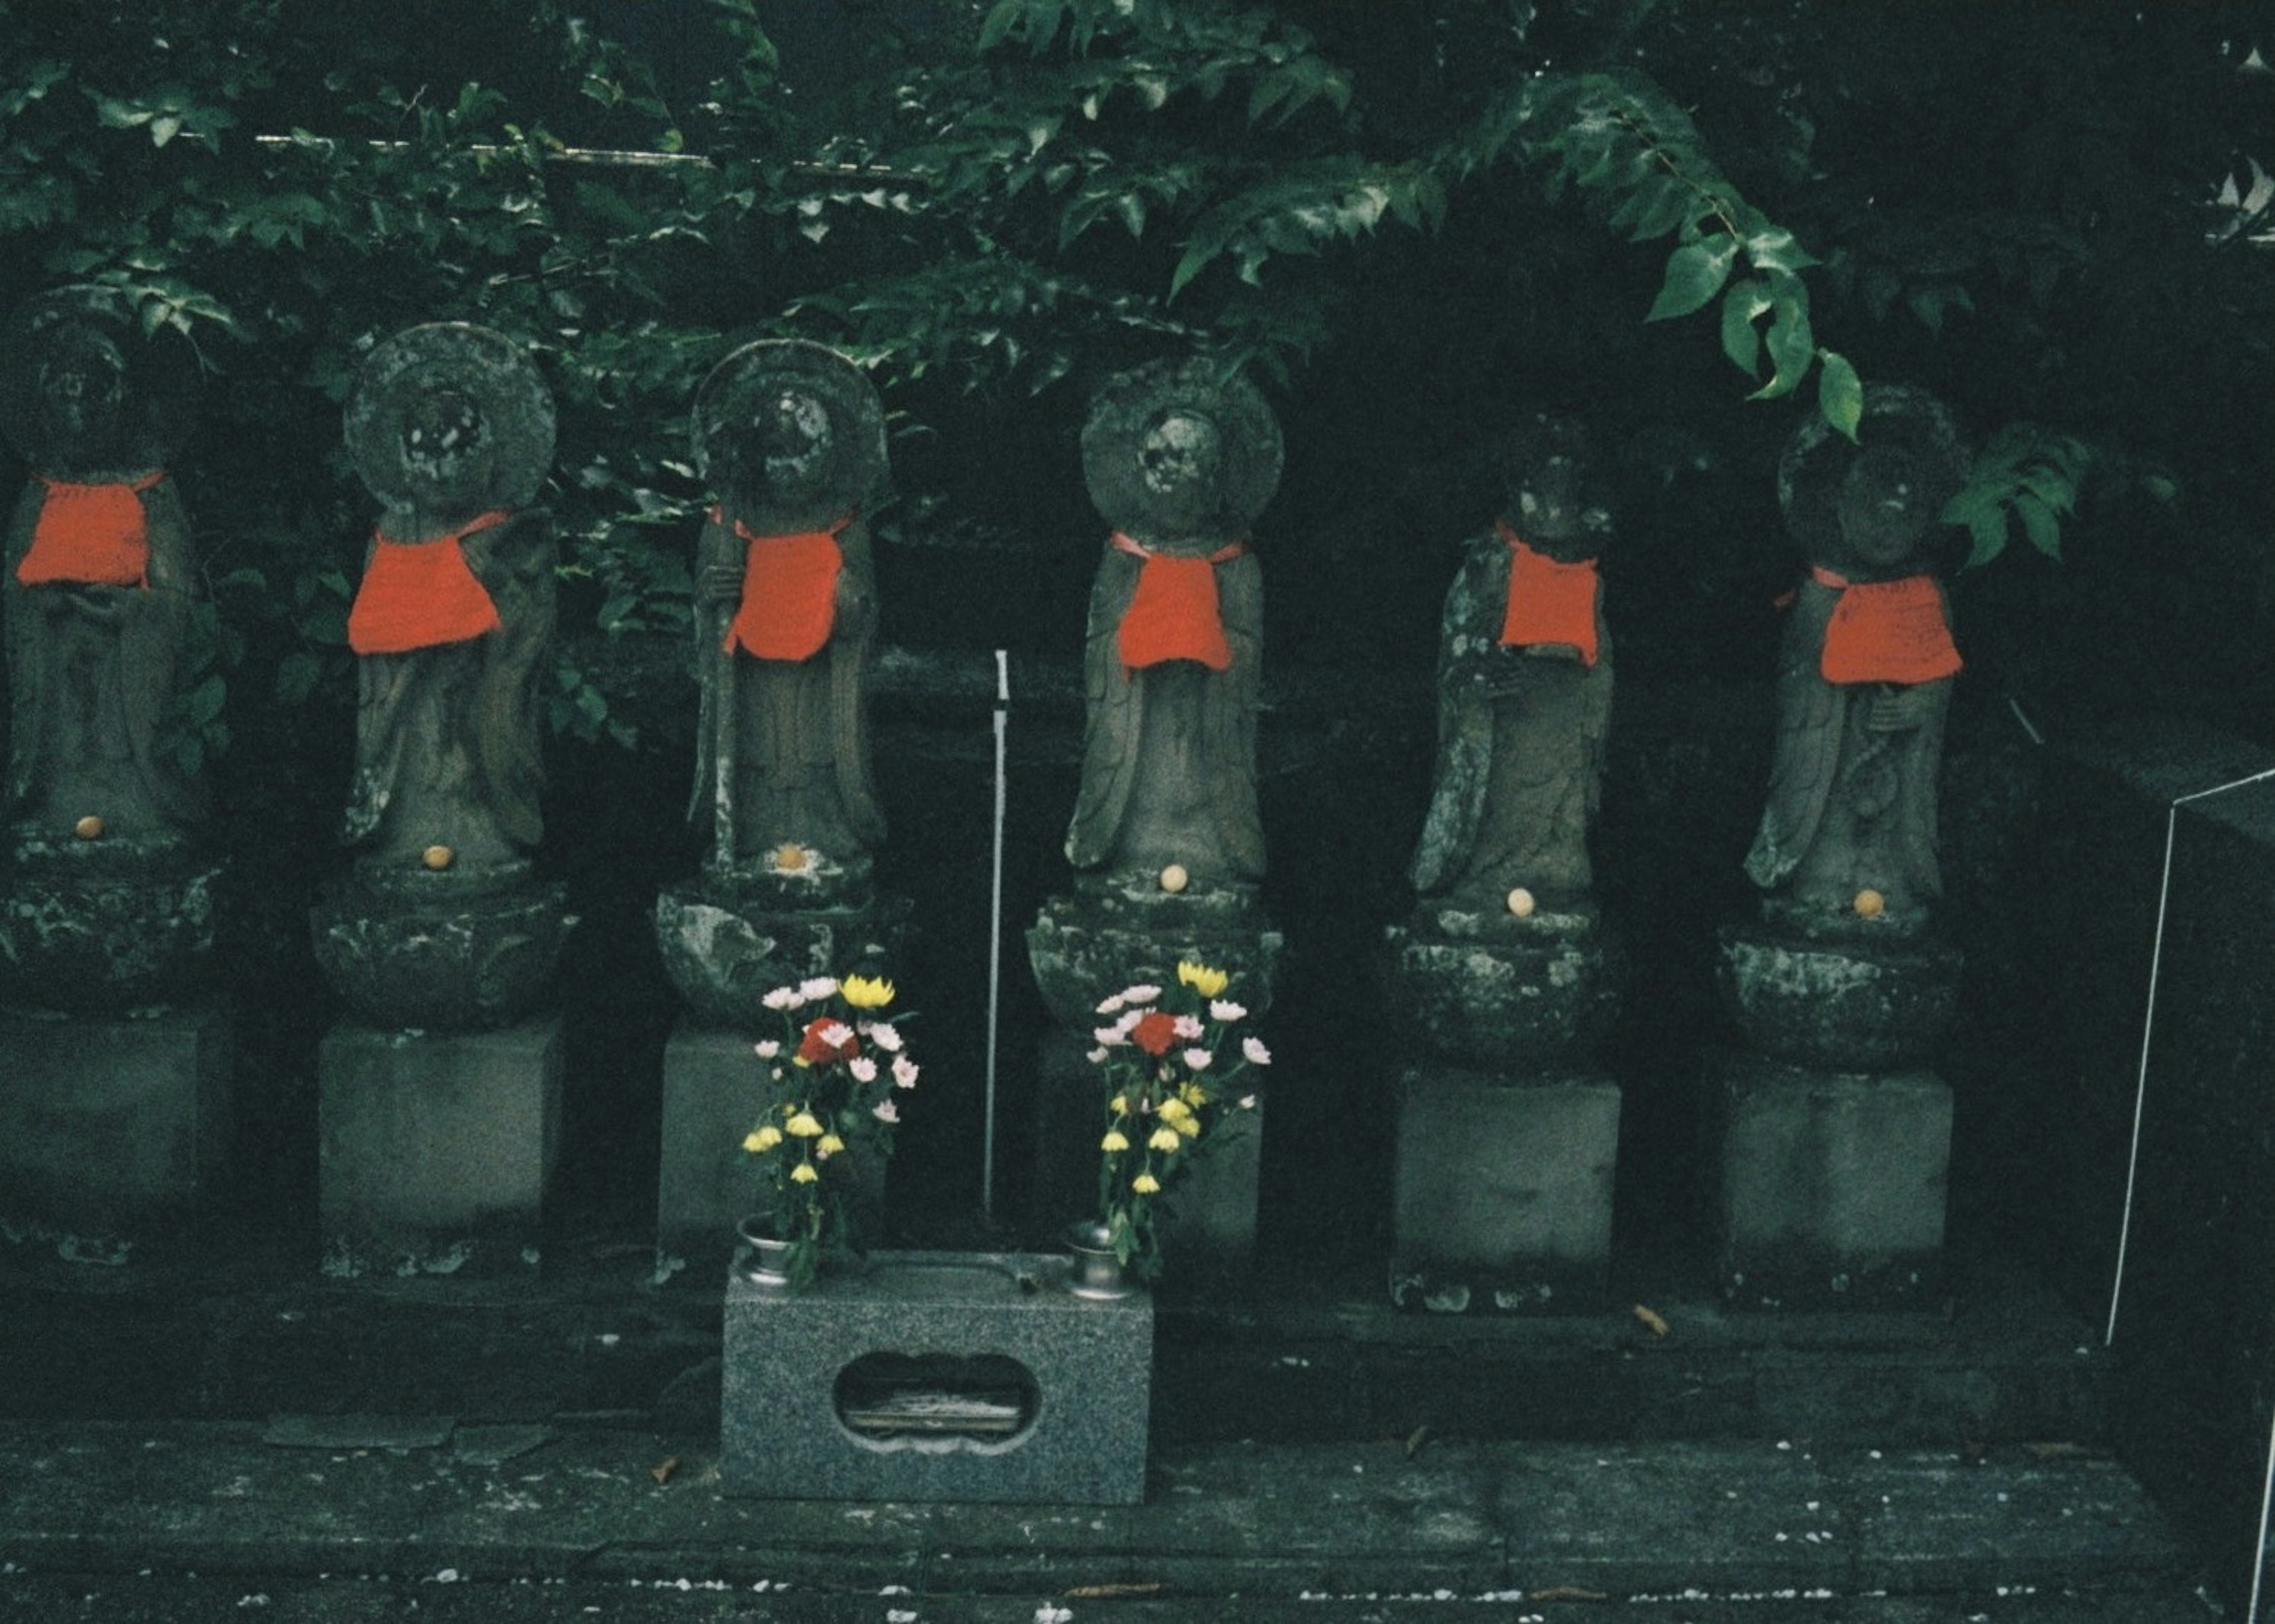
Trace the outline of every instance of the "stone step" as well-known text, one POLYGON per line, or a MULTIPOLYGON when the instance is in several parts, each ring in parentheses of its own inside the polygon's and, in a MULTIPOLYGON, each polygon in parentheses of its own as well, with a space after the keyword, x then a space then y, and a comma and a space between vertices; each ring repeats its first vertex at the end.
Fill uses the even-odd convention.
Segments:
POLYGON ((0 1594, 65 1598, 78 1584, 116 1600, 23 1616, 188 1617, 134 1611, 137 1583, 197 1576, 200 1595, 290 1618, 393 1616, 413 1598, 422 1617, 643 1616, 660 1601, 694 1617, 964 1620, 1432 1617, 1491 1606, 1501 1619, 1830 1620, 2176 1624, 2206 1612, 2173 1530, 2121 1467, 2093 1453, 1996 1447, 1977 1454, 1765 1441, 1596 1446, 1573 1443, 1193 1445, 1155 1451, 1145 1504, 1122 1507, 749 1500, 722 1495, 707 1442, 648 1431, 552 1429, 498 1447, 499 1434, 371 1422, 363 1434, 427 1446, 391 1449, 336 1431, 253 1424, 0 1423, 0 1594), (549 1610, 509 1611, 504 1598, 559 1583, 549 1610), (327 1585, 374 1608, 323 1612, 327 1585))
MULTIPOLYGON (((1167 1294, 1157 1310, 1154 1432, 1157 1442, 1407 1439, 1424 1429, 1438 1439, 1669 1439, 1749 1437, 1931 1447, 1994 1441, 2088 1444, 2104 1436, 2105 1360, 2087 1326, 2029 1273, 1994 1262, 1966 1267, 1945 1312, 1734 1313, 1693 1285, 1638 1281, 1597 1313, 1540 1318, 1398 1313, 1364 1280, 1261 1280, 1206 1301, 1167 1294), (1639 1303, 1667 1326, 1663 1335, 1633 1311, 1639 1303), (1178 1393, 1207 1393, 1207 1404, 1175 1402, 1178 1393)), ((491 1420, 654 1423, 694 1431, 717 1426, 721 1288, 682 1276, 658 1286, 643 1250, 619 1250, 546 1281, 339 1281, 272 1270, 170 1273, 44 1265, 0 1248, 0 1416, 220 1420, 355 1410, 435 1411, 491 1420)))

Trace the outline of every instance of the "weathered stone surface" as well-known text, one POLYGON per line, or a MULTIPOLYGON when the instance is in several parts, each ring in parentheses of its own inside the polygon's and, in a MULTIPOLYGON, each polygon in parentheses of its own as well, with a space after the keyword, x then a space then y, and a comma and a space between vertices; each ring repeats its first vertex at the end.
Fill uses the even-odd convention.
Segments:
POLYGON ((175 837, 53 841, 35 836, 19 842, 0 895, 0 998, 11 1005, 92 1015, 116 1014, 179 999, 193 992, 206 971, 213 940, 213 889, 222 865, 175 837))
POLYGON ((1619 1087, 1604 1076, 1566 1074, 1505 1076, 1414 1069, 1401 1077, 1391 1297, 1398 1306, 1437 1311, 1575 1313, 1600 1305, 1608 1271, 1621 1098, 1619 1087))
POLYGON ((540 1262, 542 1205, 558 1147, 563 1062, 561 1026, 557 1016, 499 1031, 455 1035, 390 1032, 344 1025, 325 1037, 319 1054, 321 1218, 326 1273, 333 1275, 533 1273, 540 1262))
POLYGON ((1593 1050, 1610 1027, 1617 1008, 1617 953, 1593 908, 1536 913, 1526 918, 1436 906, 1418 910, 1410 922, 1387 929, 1392 1004, 1411 1042, 1428 1054, 1455 1066, 1495 1072, 1508 1068, 1552 1066, 1593 1050))
POLYGON ((657 939, 667 973, 697 1020, 731 1031, 764 1033, 775 1031, 780 1018, 760 1002, 767 991, 812 978, 838 977, 855 970, 886 974, 908 947, 911 903, 906 896, 880 895, 861 908, 802 910, 755 901, 732 889, 715 886, 707 876, 671 884, 659 894, 655 913, 657 939))
POLYGON ((449 875, 409 872, 377 883, 368 872, 327 888, 310 914, 318 964, 358 1022, 381 1029, 472 1032, 507 1028, 532 1015, 548 992, 568 934, 578 920, 565 910, 566 887, 527 881, 525 864, 513 880, 487 888, 472 888, 449 875))
POLYGON ((1811 1070, 1742 1054, 1717 1057, 1713 1083, 1719 1136, 1718 1270, 1726 1295, 1740 1305, 1773 1307, 1834 1301, 1858 1303, 1924 1296, 1939 1284, 1951 1139, 1952 1097, 1948 1085, 1926 1071, 1860 1074, 1811 1070))
POLYGON ((1143 1499, 1152 1358, 1152 1301, 1141 1292, 1114 1301, 1086 1301, 1066 1291, 1066 1258, 1025 1254, 876 1253, 864 1268, 826 1272, 812 1290, 790 1293, 730 1273, 726 1293, 720 1478, 729 1492, 782 1499, 958 1499, 1119 1505, 1143 1499), (933 1423, 940 1409, 909 1394, 984 1396, 990 1420, 948 1427, 933 1423))
POLYGON ((231 1124, 231 1045, 228 1023, 216 1007, 203 1005, 136 1019, 34 1019, 0 1013, 0 1218, 92 1242, 141 1241, 194 1212, 213 1192, 224 1170, 231 1124))
POLYGON ((1928 1058, 1956 1013, 1963 957, 1958 948, 1937 935, 1876 938, 1868 925, 1842 937, 1811 938, 1748 923, 1721 931, 1719 978, 1725 1003, 1747 1040, 1764 1053, 1795 1064, 1853 1071, 1892 1069, 1916 1065, 1928 1058))
POLYGON ((1265 918, 1252 894, 1225 887, 1199 894, 1172 895, 1149 884, 1122 888, 1085 888, 1047 899, 1027 934, 1031 966, 1054 1021, 1068 1031, 1086 1035, 1098 1023, 1097 1004, 1136 982, 1176 986, 1176 966, 1184 960, 1203 963, 1228 972, 1232 992, 1255 1018, 1267 1013, 1285 939, 1265 918))

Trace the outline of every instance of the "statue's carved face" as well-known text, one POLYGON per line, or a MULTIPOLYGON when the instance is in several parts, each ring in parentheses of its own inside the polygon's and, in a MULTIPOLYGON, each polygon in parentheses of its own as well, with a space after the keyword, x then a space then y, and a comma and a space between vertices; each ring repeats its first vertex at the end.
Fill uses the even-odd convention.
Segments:
POLYGON ((90 452, 107 451, 125 426, 126 366, 114 342, 104 335, 77 329, 61 337, 40 372, 40 397, 52 432, 62 442, 90 452))
POLYGON ((1221 433, 1211 419, 1195 413, 1172 408, 1160 414, 1147 427, 1138 451, 1142 474, 1148 489, 1165 499, 1183 496, 1203 497, 1214 488, 1223 464, 1221 433))
POLYGON ((430 390, 415 397, 405 411, 399 429, 401 454, 404 466, 421 481, 441 487, 454 486, 479 470, 488 451, 487 425, 475 404, 460 391, 445 388, 430 390))
POLYGON ((760 408, 751 426, 752 469, 760 473, 767 489, 777 492, 797 492, 812 485, 822 472, 831 447, 831 421, 827 407, 812 395, 785 389, 760 408))
POLYGON ((1526 542, 1562 559, 1596 556, 1609 538, 1609 512, 1593 500, 1585 465, 1575 456, 1558 453, 1548 455, 1513 481, 1516 527, 1526 542))
POLYGON ((1843 551, 1851 561, 1876 569, 1891 569, 1913 558, 1938 517, 1931 506, 1930 484, 1915 457, 1902 450, 1867 449, 1852 463, 1842 480, 1835 506, 1843 551))

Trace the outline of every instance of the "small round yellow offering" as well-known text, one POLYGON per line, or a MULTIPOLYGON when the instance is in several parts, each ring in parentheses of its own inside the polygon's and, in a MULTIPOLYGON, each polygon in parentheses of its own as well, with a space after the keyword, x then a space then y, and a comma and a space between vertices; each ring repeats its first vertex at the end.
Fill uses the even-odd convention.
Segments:
POLYGON ((105 832, 104 820, 98 815, 90 814, 77 820, 73 831, 77 838, 85 841, 93 841, 100 838, 105 832))
POLYGON ((430 871, 440 872, 450 868, 455 861, 455 852, 449 845, 437 843, 426 848, 420 857, 424 866, 430 871))
POLYGON ((1509 912, 1519 919, 1532 917, 1538 906, 1536 897, 1527 889, 1521 887, 1511 890, 1507 896, 1506 904, 1509 912))
POLYGON ((807 850, 794 842, 786 842, 775 848, 770 855, 770 862, 776 872, 783 873, 795 873, 802 872, 809 865, 811 859, 807 850))
POLYGON ((1859 891, 1853 902, 1853 910, 1857 916, 1867 919, 1878 918, 1885 912, 1886 899, 1878 890, 1868 888, 1859 891))
POLYGON ((1171 864, 1160 872, 1159 883, 1163 891, 1172 894, 1182 893, 1190 885, 1190 874, 1182 865, 1171 864))

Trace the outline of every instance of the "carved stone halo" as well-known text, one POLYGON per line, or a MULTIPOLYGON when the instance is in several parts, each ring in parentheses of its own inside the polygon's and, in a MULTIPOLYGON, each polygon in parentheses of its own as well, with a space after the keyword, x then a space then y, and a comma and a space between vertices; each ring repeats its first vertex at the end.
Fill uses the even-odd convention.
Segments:
POLYGON ((887 478, 888 457, 883 406, 870 379, 845 356, 823 345, 799 340, 760 340, 733 351, 713 370, 698 391, 692 416, 693 454, 699 470, 744 522, 776 533, 817 529, 873 501, 887 478))
POLYGON ((1147 543, 1169 544, 1189 540, 1221 540, 1244 536, 1276 491, 1284 455, 1281 431, 1270 407, 1251 383, 1217 363, 1196 359, 1154 362, 1107 381, 1094 397, 1081 440, 1087 488, 1099 512, 1115 528, 1147 543))
POLYGON ((364 483, 385 503, 442 518, 464 518, 491 509, 519 509, 534 499, 551 467, 556 429, 552 394, 523 347, 490 329, 455 322, 422 325, 404 330, 374 348, 359 370, 345 406, 345 439, 351 459, 364 483))
POLYGON ((49 477, 87 480, 137 474, 165 465, 194 430, 200 378, 196 351, 185 335, 167 324, 146 334, 131 299, 116 288, 79 283, 39 295, 17 308, 0 329, 0 429, 36 472, 49 477))
POLYGON ((1844 480, 1858 459, 1886 450, 1910 458, 1922 486, 1915 504, 1930 516, 1929 525, 1964 483, 1968 457, 1955 419, 1938 397, 1915 386, 1874 384, 1866 389, 1857 444, 1839 434, 1820 413, 1812 413, 1795 433, 1779 462, 1778 494, 1788 531, 1812 558, 1836 556, 1841 545, 1839 505, 1844 480))

